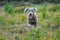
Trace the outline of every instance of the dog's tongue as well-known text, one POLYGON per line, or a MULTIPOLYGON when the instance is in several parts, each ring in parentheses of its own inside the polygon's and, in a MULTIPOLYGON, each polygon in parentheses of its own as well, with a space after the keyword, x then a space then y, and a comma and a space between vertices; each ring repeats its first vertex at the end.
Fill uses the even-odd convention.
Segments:
POLYGON ((32 19, 32 17, 29 18, 32 19))

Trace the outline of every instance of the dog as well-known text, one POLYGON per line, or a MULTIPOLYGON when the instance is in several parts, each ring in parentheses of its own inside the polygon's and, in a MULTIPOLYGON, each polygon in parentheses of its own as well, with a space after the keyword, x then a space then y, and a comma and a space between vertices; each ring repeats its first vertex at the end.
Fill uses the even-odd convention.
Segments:
POLYGON ((38 18, 36 13, 37 9, 35 8, 27 8, 23 11, 27 11, 28 12, 27 17, 27 26, 30 27, 33 25, 35 27, 39 26, 38 25, 38 18))

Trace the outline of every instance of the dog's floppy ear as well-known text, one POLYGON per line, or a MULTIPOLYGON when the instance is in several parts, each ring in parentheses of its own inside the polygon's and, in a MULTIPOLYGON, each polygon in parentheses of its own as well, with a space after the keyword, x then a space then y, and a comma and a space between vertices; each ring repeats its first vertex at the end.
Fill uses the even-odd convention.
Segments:
POLYGON ((36 10, 37 12, 37 8, 33 8, 35 12, 36 10))
POLYGON ((25 7, 24 12, 29 10, 27 9, 29 8, 26 8, 25 7))

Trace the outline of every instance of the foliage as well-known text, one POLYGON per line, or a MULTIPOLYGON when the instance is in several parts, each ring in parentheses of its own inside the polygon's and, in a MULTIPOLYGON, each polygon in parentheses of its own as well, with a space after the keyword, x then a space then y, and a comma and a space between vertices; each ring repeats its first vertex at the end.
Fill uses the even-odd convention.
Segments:
POLYGON ((0 40, 3 40, 1 37, 0 40))
POLYGON ((31 40, 39 40, 37 39, 43 40, 45 36, 46 38, 47 36, 47 32, 42 26, 41 28, 35 29, 32 28, 31 32, 29 34, 28 39, 31 40))
POLYGON ((60 36, 59 38, 60 34, 60 30, 57 30, 56 33, 56 38, 59 40, 60 40, 60 36))
POLYGON ((60 9, 60 5, 58 4, 54 5, 52 8, 51 7, 49 11, 54 11, 52 12, 59 11, 60 9))
POLYGON ((46 2, 53 3, 60 3, 60 1, 58 0, 29 0, 31 1, 28 0, 27 1, 37 4, 46 2))
POLYGON ((15 11, 17 13, 22 13, 24 11, 25 7, 23 6, 21 7, 17 7, 15 11))
MULTIPOLYGON (((6 6, 6 9, 8 13, 5 13, 4 16, 0 16, 0 33, 4 34, 2 36, 5 37, 7 40, 16 40, 14 38, 17 35, 19 39, 21 39, 21 40, 49 40, 52 39, 52 40, 58 40, 59 39, 60 40, 60 37, 59 38, 60 30, 57 30, 59 28, 60 29, 60 5, 59 4, 57 5, 57 4, 48 4, 48 3, 45 3, 45 4, 40 4, 40 5, 36 6, 37 9, 38 9, 37 14, 38 15, 38 23, 39 25, 38 25, 38 28, 36 29, 35 28, 31 28, 31 31, 30 32, 27 32, 27 28, 29 30, 29 28, 25 25, 27 23, 27 13, 21 13, 20 12, 19 13, 17 12, 14 14, 14 16, 11 15, 9 14, 12 14, 13 12, 8 12, 8 11, 10 11, 10 10, 12 11, 13 10, 14 11, 12 7, 12 10, 10 9, 10 6, 6 6), (1 32, 1 29, 3 32, 1 32), (5 30, 4 28, 6 28, 5 30), (57 10, 55 11, 55 10, 57 10), (5 36, 4 36, 5 35, 5 36)), ((17 11, 19 10, 21 10, 20 8, 22 8, 22 7, 20 7, 18 8, 18 7, 14 8, 17 9, 17 11)), ((5 7, 4 7, 5 8, 5 7)), ((23 7, 24 8, 24 7, 23 7)), ((26 8, 27 8, 27 7, 26 8)), ((32 26, 33 27, 33 26, 32 26)), ((1 35, 1 34, 0 35, 1 35)))
POLYGON ((60 29, 59 29, 55 31, 53 38, 53 40, 60 40, 60 36, 59 38, 60 34, 60 29))
POLYGON ((5 11, 9 13, 10 14, 14 14, 15 12, 15 10, 13 6, 14 5, 8 4, 6 6, 5 4, 4 11, 5 11))
POLYGON ((0 36, 0 40, 3 40, 3 37, 0 36))

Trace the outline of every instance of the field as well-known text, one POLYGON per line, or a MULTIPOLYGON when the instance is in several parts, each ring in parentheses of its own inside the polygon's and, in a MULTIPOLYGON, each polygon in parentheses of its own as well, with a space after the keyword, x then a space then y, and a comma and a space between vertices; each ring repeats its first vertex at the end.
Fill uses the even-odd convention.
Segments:
POLYGON ((11 5, 7 5, 1 8, 0 11, 0 40, 60 40, 60 4, 52 4, 48 3, 45 3, 37 5, 25 6, 14 7, 10 4, 11 5), (38 17, 38 28, 37 29, 32 26, 33 27, 29 28, 27 26, 27 12, 24 12, 25 7, 26 8, 30 8, 28 7, 36 7, 38 9, 36 13, 37 13, 38 17), (31 31, 28 31, 29 30, 31 31))

